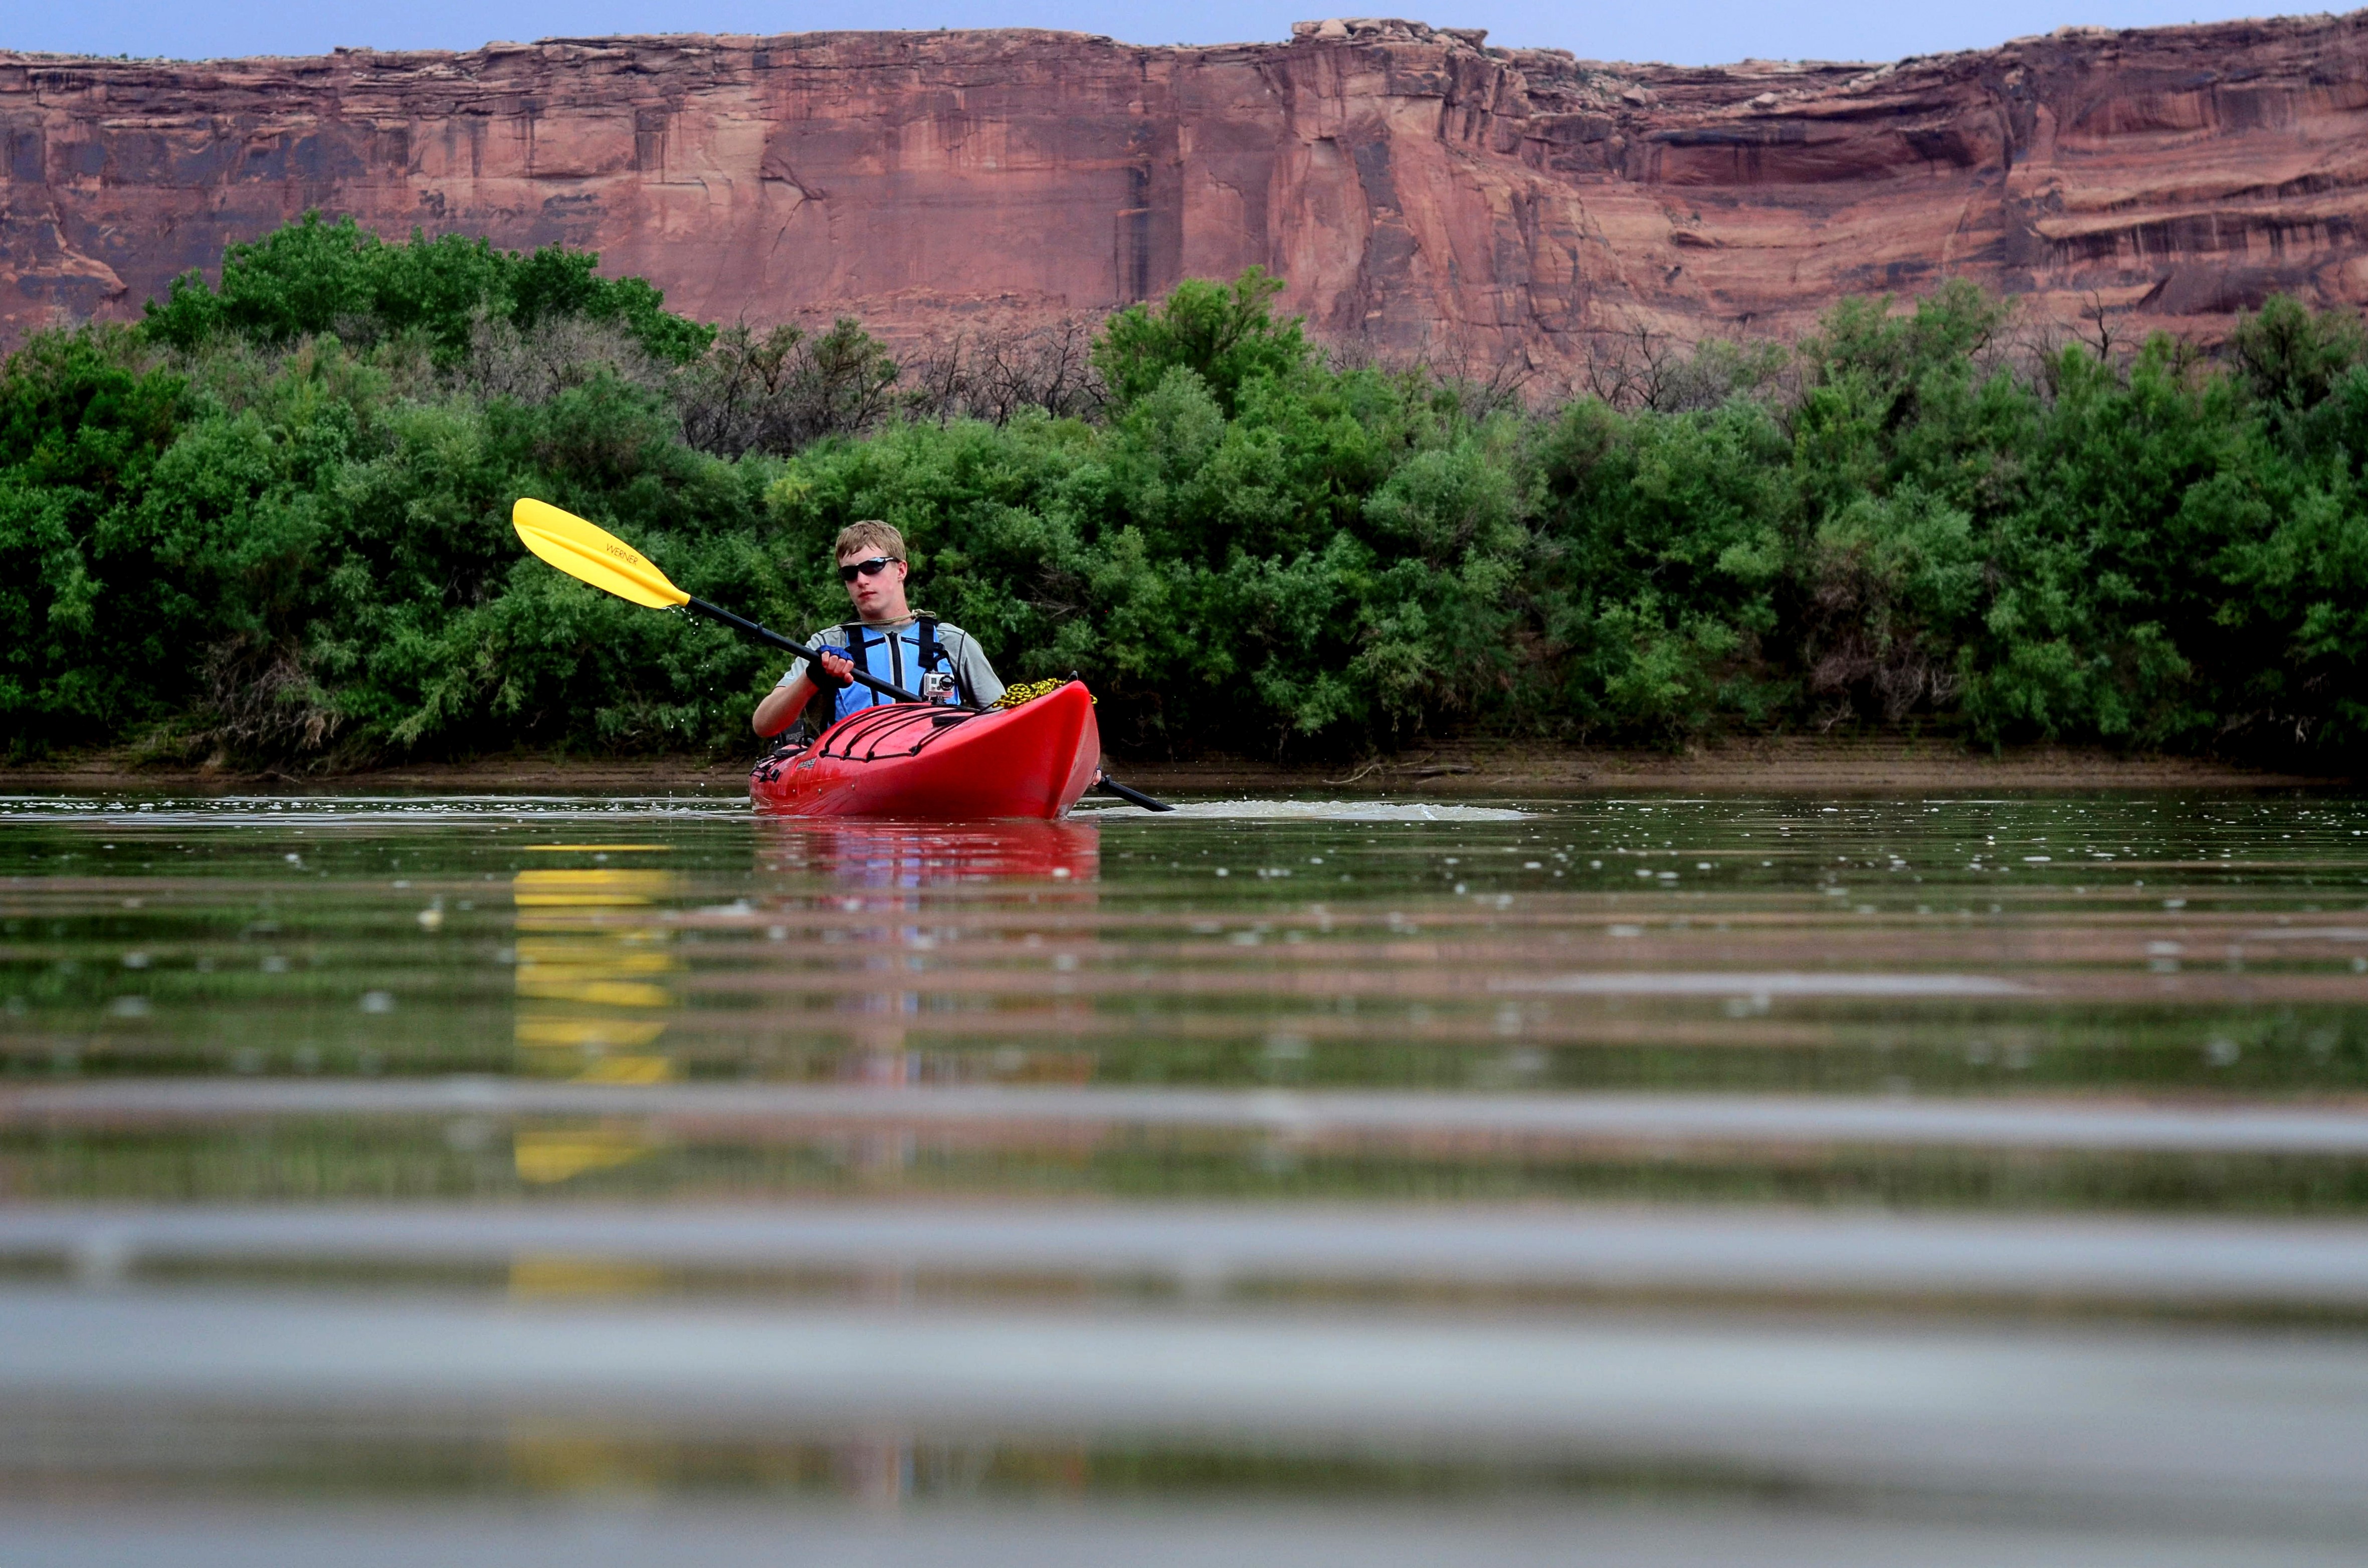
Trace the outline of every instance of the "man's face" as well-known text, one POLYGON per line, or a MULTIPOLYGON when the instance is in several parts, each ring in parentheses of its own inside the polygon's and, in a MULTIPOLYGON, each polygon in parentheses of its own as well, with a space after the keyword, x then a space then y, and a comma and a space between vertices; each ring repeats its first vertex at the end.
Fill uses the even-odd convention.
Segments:
MULTIPOLYGON (((904 562, 893 560, 874 575, 858 573, 846 587, 860 619, 867 620, 899 619, 906 613, 904 585, 908 569, 904 562)), ((885 551, 877 548, 857 548, 840 555, 839 565, 843 568, 883 555, 885 551)))

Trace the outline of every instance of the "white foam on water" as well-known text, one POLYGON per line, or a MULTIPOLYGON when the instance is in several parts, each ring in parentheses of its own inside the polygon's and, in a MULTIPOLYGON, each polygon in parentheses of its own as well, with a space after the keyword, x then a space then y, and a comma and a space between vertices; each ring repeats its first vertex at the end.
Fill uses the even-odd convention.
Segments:
MULTIPOLYGON (((293 821, 317 824, 417 824, 499 821, 556 823, 640 818, 683 820, 746 820, 751 812, 746 794, 685 792, 666 795, 550 794, 231 795, 178 797, 57 796, 0 793, 0 824, 29 822, 132 826, 285 826, 293 821)), ((1167 813, 1145 813, 1125 801, 1083 801, 1073 814, 1081 820, 1110 815, 1174 821, 1274 822, 1461 823, 1523 820, 1532 814, 1511 808, 1429 802, 1242 799, 1182 802, 1167 813)))
POLYGON ((1944 973, 1859 973, 1627 971, 1579 973, 1491 983, 1491 990, 1598 994, 1739 996, 1922 997, 2036 995, 2032 986, 1996 977, 1944 973))
POLYGON ((0 824, 30 822, 139 826, 284 826, 293 821, 315 824, 505 821, 564 822, 639 817, 721 820, 748 817, 746 795, 687 793, 659 796, 558 795, 315 795, 149 798, 0 795, 0 824))
MULTIPOLYGON (((1523 820, 1531 813, 1509 808, 1425 802, 1397 802, 1372 801, 1242 800, 1177 802, 1170 812, 1155 814, 1161 820, 1209 821, 1467 822, 1523 820)), ((1150 817, 1131 805, 1098 803, 1078 809, 1077 816, 1098 816, 1114 812, 1150 817)))

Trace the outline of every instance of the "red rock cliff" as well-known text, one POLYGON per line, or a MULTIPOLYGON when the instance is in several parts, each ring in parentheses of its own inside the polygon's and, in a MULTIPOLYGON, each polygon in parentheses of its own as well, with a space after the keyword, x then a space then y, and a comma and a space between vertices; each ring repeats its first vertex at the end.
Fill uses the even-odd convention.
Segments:
POLYGON ((0 54, 0 335, 63 316, 131 314, 173 276, 311 206, 352 214, 382 232, 462 230, 512 247, 564 240, 662 284, 674 306, 712 320, 848 312, 898 337, 973 322, 1099 313, 1194 277, 1268 265, 1324 335, 1395 354, 1569 369, 1588 333, 1642 323, 1690 335, 1795 328, 1843 292, 1921 289, 1963 275, 2069 318, 2095 303, 2123 312, 2120 331, 2158 325, 2207 334, 2272 289, 2333 301, 2368 301, 2368 11, 2350 16, 2112 33, 2090 29, 1879 67, 1751 63, 1715 69, 1600 64, 1398 21, 1303 24, 1290 44, 1153 49, 1043 30, 558 40, 469 51, 163 63, 0 54))

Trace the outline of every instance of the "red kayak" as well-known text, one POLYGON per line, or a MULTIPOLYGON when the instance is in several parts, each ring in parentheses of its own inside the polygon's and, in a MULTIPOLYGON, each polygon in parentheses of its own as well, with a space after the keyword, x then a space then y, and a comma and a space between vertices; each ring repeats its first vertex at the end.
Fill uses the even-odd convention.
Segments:
POLYGON ((758 807, 799 816, 856 816, 951 821, 1015 818, 1055 819, 1066 813, 1092 782, 1099 754, 1099 733, 1088 691, 1074 680, 1018 706, 975 712, 909 702, 865 709, 833 725, 809 747, 783 749, 762 759, 751 773, 751 796, 758 807))

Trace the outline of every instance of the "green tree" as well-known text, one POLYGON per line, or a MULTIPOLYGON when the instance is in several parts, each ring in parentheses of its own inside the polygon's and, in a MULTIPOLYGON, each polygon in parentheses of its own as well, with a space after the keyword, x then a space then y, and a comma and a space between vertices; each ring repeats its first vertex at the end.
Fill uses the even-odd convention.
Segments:
POLYGON ((1246 382, 1257 375, 1286 378, 1310 366, 1314 357, 1298 317, 1278 324, 1270 309, 1284 282, 1254 266, 1228 285, 1196 279, 1182 281, 1156 308, 1140 304, 1128 307, 1109 320, 1095 347, 1092 359, 1116 403, 1122 408, 1156 390, 1175 368, 1187 368, 1198 375, 1230 416, 1246 382))
POLYGON ((409 332, 424 335, 440 363, 451 364, 467 351, 476 322, 507 319, 522 328, 565 315, 614 323, 630 331, 650 355, 670 363, 686 363, 706 349, 714 329, 664 312, 662 294, 641 278, 603 279, 597 275, 598 255, 549 246, 527 256, 499 251, 485 241, 455 234, 429 237, 415 228, 408 241, 389 244, 345 216, 331 223, 312 212, 256 241, 227 247, 218 286, 191 272, 173 280, 165 301, 148 303, 144 326, 156 340, 187 351, 227 334, 268 346, 328 333, 364 344, 409 332))

